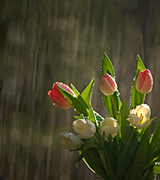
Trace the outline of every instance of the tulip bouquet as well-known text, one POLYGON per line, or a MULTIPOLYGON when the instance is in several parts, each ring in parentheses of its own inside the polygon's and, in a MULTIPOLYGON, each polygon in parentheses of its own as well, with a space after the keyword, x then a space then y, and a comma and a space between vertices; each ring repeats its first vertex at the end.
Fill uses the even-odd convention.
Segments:
POLYGON ((150 135, 151 122, 156 118, 150 118, 151 112, 150 106, 144 103, 146 94, 152 90, 153 80, 150 70, 146 69, 142 61, 138 55, 137 58, 137 67, 135 76, 131 90, 130 107, 128 107, 127 102, 121 102, 115 79, 115 75, 114 68, 108 56, 104 53, 102 64, 100 83, 100 89, 103 95, 103 102, 109 113, 109 117, 103 117, 94 110, 91 104, 91 96, 94 83, 94 78, 81 94, 71 83, 71 88, 64 84, 58 82, 54 84, 51 90, 48 94, 54 104, 62 108, 66 109, 72 106, 77 111, 78 115, 73 117, 73 127, 74 133, 68 132, 61 133, 58 137, 59 144, 65 149, 72 151, 78 151, 77 166, 80 160, 83 160, 91 170, 105 180, 150 180, 155 179, 157 173, 160 173, 160 135, 159 131, 160 127, 160 118, 158 121, 153 134, 150 135))

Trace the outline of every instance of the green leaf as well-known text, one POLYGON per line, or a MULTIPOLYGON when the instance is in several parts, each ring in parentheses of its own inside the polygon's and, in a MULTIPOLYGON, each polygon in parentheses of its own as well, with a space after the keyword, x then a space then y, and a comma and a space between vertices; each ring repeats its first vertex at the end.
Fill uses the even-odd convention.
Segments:
POLYGON ((103 103, 106 107, 110 115, 110 117, 114 117, 113 109, 112 108, 112 104, 111 97, 109 96, 103 95, 103 103))
POLYGON ((129 121, 127 120, 129 113, 129 111, 126 100, 125 100, 122 105, 120 111, 119 115, 118 122, 120 126, 120 130, 122 142, 124 143, 125 142, 126 130, 127 126, 129 125, 129 121))
MULTIPOLYGON (((109 174, 110 179, 115 179, 116 175, 115 176, 116 168, 116 163, 114 162, 117 162, 117 150, 118 150, 116 138, 113 139, 110 134, 110 138, 109 142, 105 141, 104 146, 104 150, 102 152, 104 155, 105 160, 109 174)), ((103 157, 102 155, 101 160, 103 157)))
POLYGON ((77 90, 73 84, 70 85, 76 96, 77 98, 80 94, 78 90, 77 90))
POLYGON ((109 58, 105 52, 102 60, 102 66, 101 73, 103 77, 106 73, 110 72, 109 73, 109 75, 110 73, 113 78, 115 76, 114 71, 113 65, 112 64, 109 58))
POLYGON ((131 93, 130 103, 131 109, 133 109, 138 105, 142 104, 143 103, 145 98, 145 94, 142 94, 136 90, 135 85, 136 79, 138 75, 138 74, 140 71, 144 71, 146 69, 139 55, 137 55, 137 63, 136 74, 134 80, 134 85, 132 86, 131 93))
POLYGON ((96 119, 99 123, 103 121, 104 119, 101 115, 94 111, 93 112, 96 119))
POLYGON ((155 151, 150 154, 149 153, 147 159, 146 163, 146 167, 144 168, 146 168, 155 164, 155 162, 157 162, 160 158, 160 148, 157 148, 155 151))
POLYGON ((89 117, 86 117, 82 114, 79 115, 81 116, 72 116, 72 118, 76 119, 74 120, 81 119, 87 119, 89 117))
POLYGON ((79 151, 79 155, 77 159, 76 164, 76 165, 78 169, 78 165, 80 161, 84 158, 84 152, 83 151, 79 151))
POLYGON ((135 87, 135 82, 133 87, 132 85, 131 94, 131 109, 133 109, 138 105, 142 104, 144 102, 145 98, 145 94, 143 94, 137 91, 135 87))
POLYGON ((107 108, 110 115, 112 117, 116 119, 117 119, 119 111, 121 107, 121 102, 119 98, 119 94, 118 91, 115 91, 114 94, 109 96, 103 95, 103 102, 106 107, 107 108))
POLYGON ((84 159, 84 161, 91 170, 99 175, 100 177, 106 179, 104 180, 109 180, 108 176, 105 171, 103 165, 101 161, 101 158, 100 158, 98 150, 95 148, 89 148, 89 150, 88 148, 86 152, 85 150, 83 161, 84 159))
POLYGON ((145 170, 145 174, 144 172, 142 179, 141 177, 141 180, 150 180, 155 179, 155 175, 153 171, 153 166, 150 167, 145 170))
POLYGON ((137 149, 138 143, 138 139, 136 138, 131 141, 130 142, 127 148, 127 151, 125 147, 124 148, 124 149, 120 155, 117 165, 117 176, 118 180, 125 180, 123 179, 127 176, 126 175, 130 168, 134 159, 135 154, 137 149))
POLYGON ((143 170, 145 166, 147 154, 148 147, 149 141, 149 139, 150 125, 146 130, 141 136, 141 140, 138 146, 138 148, 135 156, 133 162, 132 167, 130 172, 130 176, 129 178, 130 180, 141 179, 142 173, 143 175, 143 170))
POLYGON ((87 104, 83 98, 78 91, 74 86, 75 85, 71 84, 71 87, 75 94, 77 99, 80 100, 83 105, 88 109, 89 108, 87 104))
POLYGON ((136 107, 135 103, 136 105, 135 98, 135 89, 136 91, 135 86, 134 84, 131 89, 131 94, 130 105, 130 109, 134 109, 136 107))
POLYGON ((152 153, 153 150, 155 150, 158 144, 158 142, 160 139, 160 118, 159 116, 157 123, 157 124, 153 133, 152 138, 151 136, 151 141, 149 147, 149 154, 152 153))
POLYGON ((97 126, 97 123, 94 112, 93 111, 92 106, 90 104, 89 111, 89 117, 90 121, 94 122, 94 124, 95 122, 97 126))
POLYGON ((88 108, 91 103, 91 96, 94 83, 94 77, 89 84, 84 90, 81 94, 82 97, 88 106, 88 108))
POLYGON ((137 55, 137 72, 136 77, 138 74, 138 69, 140 69, 140 71, 144 71, 146 69, 139 55, 137 55))
POLYGON ((126 132, 124 140, 124 148, 123 153, 125 153, 126 152, 131 141, 131 139, 132 141, 135 137, 136 139, 137 133, 133 127, 131 126, 127 126, 126 128, 126 132))
POLYGON ((79 114, 85 114, 83 115, 88 116, 88 112, 86 106, 81 102, 82 101, 77 98, 73 96, 69 93, 63 89, 59 86, 58 87, 59 89, 62 94, 71 102, 73 107, 76 109, 79 114))
POLYGON ((118 116, 118 114, 122 104, 121 103, 120 99, 119 98, 119 92, 117 91, 115 91, 113 95, 111 97, 112 102, 112 106, 114 117, 116 120, 118 116))
POLYGON ((82 140, 84 141, 84 143, 83 150, 86 151, 88 149, 93 147, 98 149, 97 143, 95 141, 94 137, 90 137, 92 138, 82 140))

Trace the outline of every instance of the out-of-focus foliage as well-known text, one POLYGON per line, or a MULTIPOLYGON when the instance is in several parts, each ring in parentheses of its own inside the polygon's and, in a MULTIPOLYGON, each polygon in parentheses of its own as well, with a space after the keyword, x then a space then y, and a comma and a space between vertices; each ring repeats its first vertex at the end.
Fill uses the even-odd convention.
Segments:
POLYGON ((159 111, 159 101, 158 96, 160 91, 159 82, 160 78, 159 74, 160 64, 159 58, 160 54, 160 26, 159 22, 160 18, 160 4, 158 0, 129 0, 112 1, 100 0, 69 0, 65 1, 51 0, 14 0, 6 0, 1 2, 0 9, 0 178, 5 180, 8 179, 25 180, 29 179, 42 180, 47 179, 64 180, 80 180, 82 179, 91 180, 95 178, 94 174, 89 171, 82 162, 80 164, 78 170, 74 164, 77 154, 73 152, 70 153, 62 151, 57 143, 57 137, 60 132, 71 129, 70 125, 73 120, 69 118, 77 114, 71 109, 68 111, 62 110, 52 105, 47 93, 55 81, 62 81, 67 84, 72 83, 82 92, 83 90, 93 77, 95 78, 95 85, 93 93, 96 98, 92 99, 92 104, 97 111, 104 116, 108 115, 104 107, 101 102, 101 94, 98 88, 100 74, 101 58, 106 51, 112 61, 117 75, 116 80, 118 82, 122 100, 126 99, 129 104, 129 91, 132 84, 136 55, 140 54, 147 68, 151 69, 154 79, 154 84, 153 93, 147 96, 146 102, 152 107, 152 115, 155 116, 159 111))

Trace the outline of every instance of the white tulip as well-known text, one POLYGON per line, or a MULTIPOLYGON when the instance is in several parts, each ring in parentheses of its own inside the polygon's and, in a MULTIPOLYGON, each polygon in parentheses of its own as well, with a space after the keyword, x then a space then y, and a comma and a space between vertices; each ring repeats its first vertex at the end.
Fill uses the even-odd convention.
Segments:
POLYGON ((151 112, 150 107, 146 104, 142 104, 137 106, 136 107, 136 108, 131 110, 129 116, 128 121, 129 119, 130 124, 138 129, 141 129, 145 127, 149 124, 151 112))
POLYGON ((65 132, 60 134, 59 133, 58 140, 59 144, 65 149, 70 150, 75 150, 79 148, 82 144, 82 140, 76 135, 72 133, 69 133, 65 132))
POLYGON ((108 141, 109 133, 112 137, 113 139, 118 133, 120 128, 116 120, 117 119, 111 118, 107 118, 103 120, 100 126, 99 132, 102 137, 104 132, 105 132, 105 140, 108 141))
POLYGON ((95 132, 96 132, 96 127, 94 123, 89 120, 79 119, 77 121, 76 119, 73 123, 73 127, 74 131, 78 134, 79 137, 83 139, 87 139, 93 137, 95 132))

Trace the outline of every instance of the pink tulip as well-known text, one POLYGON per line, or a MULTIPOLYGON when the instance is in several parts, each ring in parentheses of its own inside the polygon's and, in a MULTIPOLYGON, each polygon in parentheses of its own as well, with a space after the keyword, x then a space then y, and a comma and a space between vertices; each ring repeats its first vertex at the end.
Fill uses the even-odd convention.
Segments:
POLYGON ((153 85, 153 79, 151 73, 147 68, 146 70, 139 72, 139 73, 136 80, 136 87, 137 91, 143 94, 149 93, 152 89, 153 85))
POLYGON ((66 91, 72 95, 75 96, 74 92, 66 85, 62 83, 58 82, 54 83, 52 88, 51 91, 48 91, 48 94, 54 104, 59 107, 65 109, 67 109, 71 107, 71 102, 68 101, 62 94, 58 88, 58 86, 59 86, 66 91))
POLYGON ((100 89, 103 94, 107 96, 108 95, 113 95, 113 94, 117 89, 117 85, 114 78, 110 75, 106 73, 104 77, 103 75, 100 80, 100 89))

